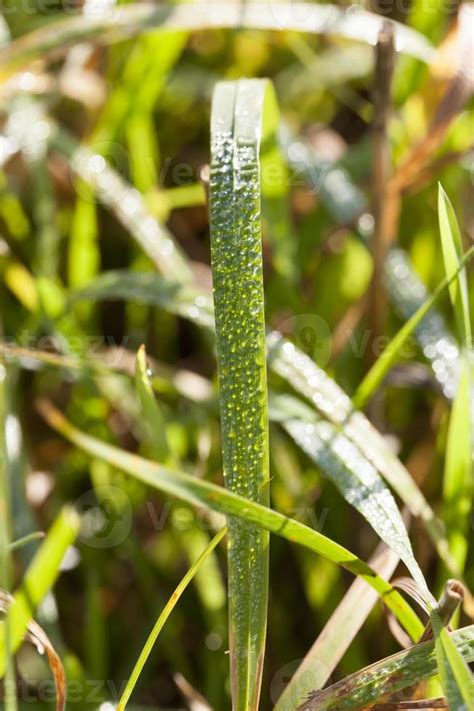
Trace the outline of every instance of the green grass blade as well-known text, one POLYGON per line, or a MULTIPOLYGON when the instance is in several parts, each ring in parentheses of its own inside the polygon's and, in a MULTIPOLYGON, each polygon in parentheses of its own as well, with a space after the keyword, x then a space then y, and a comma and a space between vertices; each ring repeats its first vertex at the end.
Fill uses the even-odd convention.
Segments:
POLYGON ((435 647, 437 664, 442 686, 451 711, 474 711, 474 680, 462 652, 447 631, 441 624, 438 616, 435 612, 432 616, 432 623, 435 634, 435 647))
POLYGON ((458 331, 462 343, 468 348, 472 347, 472 339, 469 308, 469 296, 466 271, 465 269, 460 270, 460 265, 463 258, 463 252, 462 241, 458 223, 451 202, 440 184, 438 194, 438 208, 441 242, 446 275, 450 279, 449 292, 455 313, 458 331), (455 275, 456 279, 452 280, 455 275))
POLYGON ((447 438, 443 491, 446 508, 445 515, 452 552, 461 569, 465 566, 468 544, 467 535, 469 526, 468 521, 472 492, 472 461, 473 453, 471 399, 471 365, 472 337, 469 307, 469 294, 461 234, 453 208, 441 185, 439 185, 438 196, 438 208, 441 242, 446 276, 450 281, 449 292, 456 319, 457 328, 463 348, 460 360, 461 370, 457 390, 452 409, 447 438))
MULTIPOLYGON (((75 540, 79 527, 79 518, 75 511, 69 507, 64 507, 56 519, 28 568, 20 587, 14 596, 14 601, 8 611, 7 618, 9 625, 9 653, 15 653, 22 641, 28 624, 34 615, 36 608, 54 584, 58 575, 61 562, 67 549, 75 540)), ((5 650, 5 622, 0 625, 0 649, 5 650)), ((5 673, 5 657, 2 653, 0 660, 0 677, 5 673)))
POLYGON ((383 598, 385 603, 393 612, 413 639, 419 639, 424 628, 417 616, 401 596, 365 563, 342 546, 307 526, 278 512, 254 502, 226 489, 189 475, 154 463, 101 441, 82 432, 69 423, 62 414, 48 403, 40 402, 38 406, 43 416, 52 427, 72 443, 93 457, 105 461, 155 489, 199 507, 204 507, 232 517, 237 517, 305 547, 339 565, 367 581, 383 598))
POLYGON ((453 274, 447 276, 429 297, 402 327, 382 353, 362 381, 352 399, 354 406, 358 409, 362 409, 378 388, 396 361, 398 356, 407 340, 415 331, 427 314, 439 299, 458 277, 466 264, 474 255, 474 246, 460 259, 456 267, 453 274))
POLYGON ((468 551, 469 523, 469 514, 471 505, 472 489, 472 481, 471 477, 472 467, 470 376, 468 358, 463 358, 463 365, 457 393, 452 407, 447 436, 443 484, 444 514, 451 551, 460 569, 464 568, 468 551))
MULTIPOLYGON (((301 711, 342 711, 352 709, 359 709, 371 706, 382 696, 395 693, 433 676, 437 673, 437 666, 435 646, 433 642, 427 642, 407 649, 372 665, 340 681, 322 692, 317 692, 301 707, 301 711)), ((455 632, 450 636, 445 629, 443 636, 450 638, 450 647, 457 649, 465 664, 474 661, 474 624, 455 632)), ((459 711, 463 709, 462 705, 452 708, 459 711)), ((465 706, 465 711, 471 707, 465 706)))
POLYGON ((167 78, 178 60, 187 42, 187 33, 167 32, 164 36, 160 31, 141 35, 133 45, 123 68, 121 67, 112 93, 105 105, 89 143, 102 146, 101 152, 106 158, 116 142, 126 141, 129 152, 130 167, 134 185, 142 192, 148 191, 158 183, 160 153, 157 138, 152 119, 154 110, 166 84, 167 78), (132 94, 134 101, 130 102, 132 94))
POLYGON ((209 543, 186 573, 177 587, 158 618, 143 648, 128 680, 117 707, 117 711, 124 711, 127 704, 143 669, 150 655, 154 645, 160 633, 169 617, 185 590, 227 532, 225 526, 209 543))
POLYGON ((13 541, 9 544, 10 551, 14 551, 33 542, 43 539, 45 537, 45 533, 42 531, 36 531, 25 535, 20 538, 13 541))
POLYGON ((148 370, 145 347, 141 346, 137 353, 136 361, 135 382, 135 386, 140 403, 145 427, 148 435, 147 439, 152 443, 152 452, 157 461, 166 461, 170 453, 166 433, 166 426, 163 414, 154 394, 148 370))
MULTIPOLYGON (((259 156, 265 102, 271 100, 271 88, 269 82, 248 80, 217 85, 214 96, 211 123, 211 154, 210 205, 211 249, 221 413, 222 445, 226 488, 262 505, 269 503, 269 456, 262 254, 259 156)), ((258 709, 265 645, 268 590, 269 533, 249 526, 246 522, 229 518, 229 630, 231 653, 231 674, 233 706, 235 711, 252 711, 258 709)))

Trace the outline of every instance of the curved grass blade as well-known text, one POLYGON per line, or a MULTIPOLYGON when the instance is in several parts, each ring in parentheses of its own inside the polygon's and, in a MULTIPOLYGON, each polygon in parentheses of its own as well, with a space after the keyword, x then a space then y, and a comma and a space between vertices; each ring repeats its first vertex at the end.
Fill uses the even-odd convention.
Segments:
POLYGON ((435 604, 435 600, 429 594, 424 577, 414 557, 411 545, 405 525, 393 496, 382 480, 377 470, 340 428, 327 421, 323 421, 318 415, 303 403, 288 396, 272 398, 272 414, 280 420, 283 427, 304 452, 308 455, 337 487, 347 502, 351 505, 369 522, 376 533, 401 559, 424 591, 428 603, 435 604))
MULTIPOLYGON (((383 696, 395 693, 433 676, 437 673, 437 666, 435 646, 433 642, 426 642, 410 648, 372 665, 344 679, 321 692, 316 692, 301 706, 299 711, 324 711, 328 710, 341 711, 364 708, 372 705, 383 696)), ((451 645, 457 649, 465 663, 474 662, 474 624, 449 635, 445 629, 444 636, 450 638, 451 645)), ((457 706, 455 711, 461 711, 462 706, 457 706)))
MULTIPOLYGON (((430 364, 435 378, 442 392, 448 400, 452 400, 456 392, 459 375, 459 345, 448 327, 444 317, 439 311, 431 310, 418 325, 415 330, 415 335, 424 356, 430 364)), ((386 287, 392 304, 401 317, 406 320, 410 319, 429 297, 429 292, 415 271, 406 252, 397 248, 392 248, 387 256, 385 264, 385 275, 386 287)))
MULTIPOLYGON (((214 294, 223 456, 226 488, 262 505, 269 504, 269 455, 262 256, 259 151, 266 134, 263 119, 265 103, 274 102, 269 81, 247 80, 235 83, 225 82, 217 85, 214 95, 211 122, 211 154, 210 199, 211 253, 214 294)), ((265 646, 268 593, 269 534, 240 520, 228 518, 229 538, 228 566, 229 572, 229 635, 230 639, 232 698, 234 711, 253 711, 258 708, 265 646)))
MULTIPOLYGON (((242 4, 210 2, 199 2, 160 6, 144 3, 120 7, 120 11, 101 16, 91 17, 80 16, 58 21, 11 42, 3 52, 4 56, 0 65, 0 74, 7 76, 38 58, 61 56, 69 47, 77 43, 91 40, 108 43, 132 37, 148 29, 181 30, 199 30, 223 28, 241 28, 284 31, 289 30, 339 36, 375 45, 384 18, 361 9, 351 13, 331 4, 316 5, 303 2, 286 2, 280 3, 248 2, 242 4)), ((433 56, 433 48, 424 36, 398 23, 394 23, 397 49, 427 62, 433 56)))
POLYGON ((25 535, 20 538, 13 541, 9 544, 9 550, 14 551, 35 541, 43 539, 45 537, 45 533, 42 531, 36 531, 25 535))
POLYGON ((155 643, 161 631, 180 598, 201 567, 211 554, 227 532, 225 526, 210 542, 186 573, 164 608, 152 630, 141 652, 123 692, 117 707, 117 711, 124 711, 130 697, 155 643))
POLYGON ((402 327, 381 354, 363 380, 352 399, 354 406, 358 409, 362 409, 380 385, 389 371, 396 361, 399 353, 409 337, 416 329, 447 288, 449 288, 468 262, 474 255, 474 247, 471 247, 465 255, 461 257, 458 265, 453 274, 445 278, 428 298, 402 327))
POLYGON ((263 528, 292 542, 303 546, 339 565, 367 581, 372 588, 376 590, 413 639, 418 639, 425 628, 411 608, 395 589, 371 569, 368 565, 342 546, 307 526, 278 512, 254 502, 226 489, 184 473, 167 468, 103 442, 78 430, 56 409, 49 403, 41 401, 37 406, 50 426, 71 442, 94 458, 103 460, 155 489, 199 507, 204 507, 229 516, 237 517, 263 528))
MULTIPOLYGON (((25 574, 22 584, 15 594, 6 618, 9 625, 9 634, 8 647, 9 653, 15 653, 22 641, 27 629, 28 624, 33 617, 36 608, 54 584, 59 572, 60 565, 67 549, 74 541, 79 529, 79 517, 74 510, 69 507, 64 507, 54 522, 45 539, 33 559, 25 574)), ((5 623, 1 623, 0 628, 0 649, 6 650, 5 629, 5 623)), ((5 673, 5 657, 3 653, 0 657, 0 677, 5 673)))

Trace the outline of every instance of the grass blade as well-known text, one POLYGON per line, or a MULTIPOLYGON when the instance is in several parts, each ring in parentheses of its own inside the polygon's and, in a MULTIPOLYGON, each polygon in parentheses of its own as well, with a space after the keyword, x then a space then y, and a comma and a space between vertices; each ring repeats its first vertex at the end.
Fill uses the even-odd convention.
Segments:
MULTIPOLYGON (((261 246, 259 157, 264 106, 271 89, 267 81, 250 80, 218 84, 214 94, 211 125, 211 165, 210 198, 211 249, 219 374, 222 445, 226 488, 265 506, 269 501, 269 456, 262 257, 261 246)), ((229 630, 230 634, 232 695, 234 711, 252 711, 258 708, 265 644, 268 591, 269 533, 249 526, 246 522, 229 518, 229 630)))
MULTIPOLYGON (((374 704, 380 697, 400 691, 436 674, 436 654, 434 642, 425 642, 405 650, 363 669, 335 684, 322 692, 317 692, 301 707, 301 711, 325 711, 330 709, 336 711, 365 708, 374 704)), ((450 638, 451 646, 457 649, 465 663, 474 662, 474 624, 455 632, 450 636, 445 629, 444 636, 450 638)), ((462 706, 457 706, 455 711, 461 711, 462 706)))
POLYGON ((467 665, 467 661, 459 648, 454 642, 445 627, 442 627, 438 614, 432 613, 432 623, 435 634, 435 646, 438 669, 443 689, 451 711, 474 711, 474 679, 467 665))
POLYGON ((14 551, 35 541, 43 539, 45 537, 45 533, 42 531, 36 531, 25 535, 20 538, 13 541, 9 544, 10 551, 14 551))
MULTIPOLYGON (((12 567, 10 543, 11 529, 11 507, 12 503, 11 482, 11 475, 7 450, 6 425, 8 412, 7 385, 7 372, 3 356, 0 359, 0 587, 8 594, 11 586, 12 572, 12 567)), ((13 635, 12 624, 8 616, 0 629, 3 634, 3 644, 0 648, 0 676, 5 675, 5 684, 4 699, 6 711, 16 711, 17 707, 16 692, 16 678, 14 661, 10 643, 13 635)))
MULTIPOLYGON (((67 549, 74 541, 79 529, 79 517, 71 507, 64 507, 54 522, 44 541, 35 555, 25 574, 22 584, 15 594, 6 619, 9 625, 9 636, 8 653, 14 653, 21 643, 26 632, 28 624, 33 617, 36 608, 54 584, 58 575, 61 562, 67 549)), ((6 650, 5 629, 5 622, 0 625, 0 649, 6 650)), ((5 673, 5 654, 0 656, 0 677, 5 673)))
POLYGON ((123 692, 117 707, 117 711, 124 711, 130 697, 134 689, 145 664, 159 635, 171 613, 189 584, 227 532, 225 526, 210 542, 186 573, 174 592, 160 615, 147 640, 141 652, 123 692))
POLYGON ((102 156, 85 146, 81 146, 67 131, 58 128, 51 120, 51 146, 68 159, 71 171, 93 190, 98 200, 110 210, 121 224, 127 229, 144 252, 161 272, 173 274, 173 277, 184 283, 191 279, 191 270, 182 252, 165 227, 152 217, 140 192, 128 184, 114 169, 110 167, 102 156))
MULTIPOLYGON (((469 307, 469 296, 466 271, 463 262, 463 251, 461 235, 453 208, 443 188, 439 184, 438 197, 438 209, 442 249, 446 276, 450 281, 449 292, 463 349, 461 360, 461 374, 450 420, 446 453, 444 485, 444 496, 447 501, 447 524, 453 553, 460 567, 464 568, 467 552, 467 520, 471 497, 472 450, 470 397, 471 379, 470 353, 472 346, 472 338, 469 307)), ((435 612, 432 617, 439 674, 450 710, 474 711, 474 679, 467 665, 435 612)))
POLYGON ((463 357, 463 366, 456 396, 453 403, 448 429, 445 458, 443 485, 443 497, 445 506, 444 517, 446 523, 451 551, 460 569, 464 569, 468 548, 469 514, 471 504, 472 490, 472 481, 471 477, 472 467, 471 421, 470 400, 470 374, 467 359, 463 357))
POLYGON ((49 403, 40 400, 38 408, 50 426, 92 457, 105 461, 155 489, 199 507, 204 507, 229 516, 237 517, 305 547, 361 577, 383 597, 385 602, 413 639, 419 639, 424 628, 417 616, 400 595, 365 563, 342 546, 307 526, 278 512, 254 502, 224 488, 175 470, 164 467, 101 441, 78 430, 56 409, 49 403))

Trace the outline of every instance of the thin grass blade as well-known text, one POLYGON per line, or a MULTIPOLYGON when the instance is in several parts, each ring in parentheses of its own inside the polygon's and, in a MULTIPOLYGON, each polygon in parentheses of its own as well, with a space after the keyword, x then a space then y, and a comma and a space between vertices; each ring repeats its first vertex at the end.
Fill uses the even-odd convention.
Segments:
POLYGON ((471 474, 472 470, 471 411, 470 385, 471 381, 468 363, 464 357, 457 395, 454 400, 451 412, 447 436, 443 482, 444 516, 446 523, 451 552, 460 569, 464 568, 468 551, 469 539, 469 515, 472 497, 472 481, 471 474))
POLYGON ((117 707, 117 711, 124 711, 143 669, 149 657, 159 635, 170 615, 177 604, 180 598, 201 567, 209 557, 223 538, 226 533, 225 526, 210 542, 186 573, 169 600, 159 617, 148 638, 141 652, 123 692, 117 707))

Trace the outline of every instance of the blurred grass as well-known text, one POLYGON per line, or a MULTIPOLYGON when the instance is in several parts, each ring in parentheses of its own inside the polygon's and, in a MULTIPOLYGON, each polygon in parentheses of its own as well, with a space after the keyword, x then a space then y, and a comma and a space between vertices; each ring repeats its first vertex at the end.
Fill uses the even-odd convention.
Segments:
MULTIPOLYGON (((220 484, 221 462, 214 344, 207 330, 198 327, 207 307, 193 302, 210 289, 208 215, 199 173, 208 160, 211 93, 217 80, 264 76, 274 79, 288 140, 290 204, 278 217, 277 243, 270 221, 262 226, 267 321, 328 372, 349 393, 355 393, 366 372, 366 313, 362 300, 369 284, 373 261, 362 242, 370 230, 371 182, 372 48, 334 36, 243 29, 169 34, 151 33, 105 47, 94 40, 74 47, 52 63, 30 64, 27 72, 2 85, 1 141, 21 133, 33 144, 3 163, 0 185, 0 295, 4 345, 41 350, 42 363, 27 353, 7 356, 22 367, 9 394, 6 459, 11 471, 13 539, 35 529, 49 530, 64 502, 75 501, 90 520, 75 545, 76 557, 37 614, 61 652, 70 681, 81 685, 67 706, 93 709, 118 697, 151 627, 215 524, 207 515, 150 493, 143 485, 71 448, 47 429, 31 405, 36 397, 47 395, 83 430, 107 442, 164 462, 165 442, 170 463, 203 480, 220 484), (160 288, 156 265, 169 283, 178 283, 186 271, 200 288, 184 287, 186 300, 160 288), (138 398, 133 385, 136 351, 144 342, 153 374, 149 379, 142 361, 137 379, 143 388, 138 398), (88 679, 107 679, 90 702, 83 701, 88 679), (89 152, 77 171, 69 160, 81 145, 89 152), (115 169, 121 183, 101 174, 101 156, 115 169), (111 547, 98 546, 117 515, 111 547), (25 458, 20 470, 13 467, 15 441, 25 458), (168 234, 177 241, 176 259, 165 251, 168 234), (302 144, 310 147, 315 162, 299 157, 302 144), (161 236, 147 219, 153 213, 161 236), (20 528, 28 515, 35 526, 20 528), (159 435, 143 426, 145 417, 159 435), (159 400, 151 400, 150 380, 159 400), (141 236, 142 253, 132 235, 141 236)), ((442 376, 445 350, 433 354, 411 338, 374 396, 371 421, 385 434, 437 515, 442 516, 468 588, 474 588, 474 557, 472 547, 472 487, 463 488, 462 505, 450 510, 453 460, 461 456, 460 436, 466 424, 468 386, 461 388, 453 409, 428 368, 434 363, 442 376)), ((213 558, 212 577, 197 579, 166 624, 135 692, 140 708, 182 707, 183 699, 172 677, 178 670, 219 711, 229 707, 228 646, 224 609, 225 558, 219 551, 213 558)), ((270 709, 351 583, 340 569, 274 536, 272 540, 268 640, 261 708, 270 709)), ((437 216, 437 180, 453 201, 465 247, 472 241, 472 98, 448 131, 433 160, 458 152, 403 195, 398 239, 427 288, 434 289, 444 277, 437 216)), ((314 527, 366 561, 378 540, 371 528, 274 421, 271 425, 272 506, 314 527)), ((429 128, 431 116, 454 67, 449 47, 431 67, 404 53, 398 56, 390 137, 397 164, 429 128)), ((376 606, 330 679, 334 681, 399 649, 376 606)), ((409 13, 391 12, 438 47, 455 19, 455 6, 428 11, 422 0, 414 0, 409 13)), ((28 8, 9 0, 3 12, 14 37, 82 11, 61 5, 28 8)), ((410 534, 416 558, 434 595, 438 593, 447 574, 422 526, 415 524, 410 534)), ((20 672, 37 683, 49 680, 48 671, 22 652, 20 672)), ((408 316, 392 305, 380 349, 393 338, 408 316)), ((22 554, 38 548, 36 541, 15 552, 11 584, 21 584, 27 566, 22 554)), ((445 294, 436 304, 450 334, 456 333, 456 319, 445 294)), ((274 371, 268 378, 272 389, 286 395, 291 389, 274 371)), ((473 610, 466 607, 458 622, 467 623, 473 610)), ((41 711, 54 707, 48 701, 36 704, 41 711)), ((462 434, 466 463, 471 460, 462 434)))

